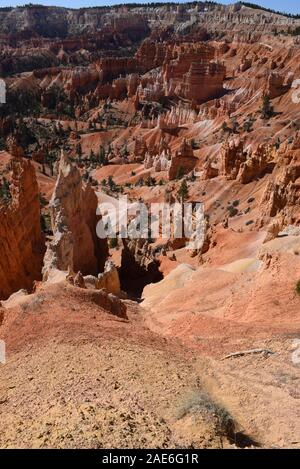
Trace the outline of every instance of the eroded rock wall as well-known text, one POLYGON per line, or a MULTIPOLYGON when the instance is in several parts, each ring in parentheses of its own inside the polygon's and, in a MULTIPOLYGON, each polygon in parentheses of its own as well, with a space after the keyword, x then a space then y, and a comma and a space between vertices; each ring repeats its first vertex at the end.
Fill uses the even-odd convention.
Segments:
POLYGON ((53 195, 50 204, 53 238, 48 246, 45 258, 43 273, 45 281, 56 270, 67 272, 69 270, 76 272, 80 272, 84 275, 95 275, 99 272, 103 271, 108 252, 107 244, 106 240, 97 239, 96 228, 99 218, 97 215, 97 206, 98 202, 95 192, 89 185, 85 186, 83 185, 79 169, 69 161, 67 156, 62 153, 59 168, 58 177, 53 195))
POLYGON ((41 273, 44 250, 44 239, 41 231, 40 218, 40 214, 39 191, 34 168, 30 161, 22 158, 18 158, 14 157, 11 162, 12 174, 10 186, 11 200, 7 205, 0 202, 0 299, 6 299, 14 292, 22 288, 30 290, 35 280, 41 279, 41 273))

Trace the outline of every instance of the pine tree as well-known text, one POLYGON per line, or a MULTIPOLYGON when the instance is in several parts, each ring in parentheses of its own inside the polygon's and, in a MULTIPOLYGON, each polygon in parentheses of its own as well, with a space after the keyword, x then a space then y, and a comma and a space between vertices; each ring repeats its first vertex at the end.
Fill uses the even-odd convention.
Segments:
POLYGON ((183 179, 181 183, 180 187, 177 193, 178 198, 180 199, 183 204, 186 199, 187 199, 189 195, 188 186, 186 180, 187 179, 183 179))
POLYGON ((181 165, 180 167, 178 167, 176 174, 176 179, 182 179, 182 178, 184 175, 184 169, 181 165))
POLYGON ((104 147, 101 145, 100 144, 99 153, 99 162, 101 165, 105 165, 106 163, 106 159, 104 147))
POLYGON ((110 175, 108 178, 108 185, 110 190, 112 191, 116 189, 116 185, 114 181, 112 176, 110 175))
POLYGON ((95 162, 95 155, 92 149, 91 148, 90 155, 89 157, 91 162, 95 162))
POLYGON ((76 152, 78 156, 78 160, 81 161, 82 153, 82 147, 80 142, 78 142, 76 146, 76 152))
POLYGON ((264 95, 263 97, 263 101, 261 111, 261 115, 263 119, 269 119, 273 116, 274 112, 272 104, 271 104, 269 95, 264 95))

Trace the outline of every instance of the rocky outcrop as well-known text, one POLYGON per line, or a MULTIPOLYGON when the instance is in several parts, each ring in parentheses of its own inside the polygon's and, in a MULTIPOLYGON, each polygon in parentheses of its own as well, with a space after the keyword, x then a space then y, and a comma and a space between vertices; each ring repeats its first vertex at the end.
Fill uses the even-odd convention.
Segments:
POLYGON ((165 58, 166 52, 166 48, 164 44, 160 42, 155 41, 147 37, 142 43, 135 55, 135 56, 143 71, 145 72, 154 68, 156 68, 162 65, 165 58))
POLYGON ((96 231, 96 226, 98 221, 97 214, 97 198, 92 188, 88 185, 83 185, 79 169, 69 161, 67 156, 62 153, 59 165, 58 177, 55 188, 54 193, 50 202, 51 220, 53 234, 53 238, 49 244, 46 252, 43 271, 44 280, 47 280, 57 270, 66 272, 69 268, 76 272, 80 272, 84 275, 90 274, 94 275, 103 270, 107 255, 108 250, 106 240, 101 240, 97 238, 96 231))
POLYGON ((145 157, 144 164, 145 169, 153 169, 154 172, 166 171, 170 168, 171 160, 171 156, 169 152, 164 150, 161 153, 156 155, 157 156, 152 156, 151 153, 147 153, 145 157))
POLYGON ((171 96, 176 95, 196 103, 200 104, 210 99, 219 97, 223 92, 223 82, 225 77, 226 71, 225 67, 221 63, 214 61, 215 51, 213 47, 203 43, 198 44, 182 44, 178 47, 168 48, 162 71, 167 95, 171 96))
POLYGON ((13 157, 11 164, 12 173, 9 189, 11 199, 6 203, 0 200, 0 299, 6 299, 14 292, 22 288, 30 290, 32 288, 34 281, 40 279, 44 252, 44 239, 41 231, 40 218, 39 190, 33 165, 28 160, 20 158, 13 157))
POLYGON ((271 149, 271 147, 264 145, 259 145, 255 152, 249 152, 248 156, 246 161, 241 164, 238 175, 237 176, 237 180, 244 184, 246 184, 257 178, 261 178, 266 174, 272 173, 275 166, 275 158, 276 156, 274 150, 271 149))
POLYGON ((98 65, 100 70, 100 80, 104 83, 120 76, 120 75, 124 75, 132 73, 139 71, 139 65, 136 59, 127 57, 107 57, 100 60, 98 65))
POLYGON ((143 139, 135 138, 133 146, 133 157, 134 161, 141 161, 144 159, 148 149, 146 144, 144 140, 143 139))
POLYGON ((169 146, 166 141, 162 138, 158 144, 148 148, 145 155, 144 162, 144 169, 151 169, 156 172, 164 171, 168 171, 170 167, 171 161, 171 151, 169 146))
POLYGON ((250 150, 252 149, 245 150, 245 146, 243 141, 238 139, 239 140, 232 140, 223 144, 221 152, 221 174, 225 176, 229 180, 236 180, 244 184, 246 184, 257 178, 263 177, 266 173, 272 173, 275 166, 275 160, 276 156, 274 151, 271 147, 264 145, 259 145, 255 151, 250 150))
POLYGON ((22 148, 20 145, 19 146, 15 137, 14 137, 11 136, 7 138, 7 142, 6 142, 9 153, 18 160, 21 158, 25 156, 22 148))
POLYGON ((291 83, 292 81, 291 76, 289 77, 285 77, 284 75, 277 73, 279 72, 272 71, 269 75, 265 92, 270 98, 271 99, 277 98, 287 92, 291 87, 291 83))
POLYGON ((236 179, 241 165, 243 163, 246 161, 247 155, 244 151, 244 146, 243 142, 239 139, 235 140, 232 140, 223 144, 221 150, 221 164, 220 171, 221 175, 226 176, 227 179, 236 179))
POLYGON ((171 97, 178 96, 197 104, 200 104, 210 99, 219 97, 223 92, 223 83, 226 71, 224 65, 217 61, 214 61, 215 51, 213 47, 201 42, 196 44, 186 43, 178 44, 166 44, 154 41, 147 38, 142 44, 136 54, 136 58, 139 64, 141 70, 147 71, 152 70, 145 75, 138 88, 138 96, 141 101, 153 100, 157 101, 163 96, 167 96, 171 97), (161 72, 157 72, 157 67, 161 67, 161 72))
POLYGON ((201 104, 211 99, 219 97, 223 94, 223 83, 226 71, 224 66, 217 62, 207 62, 204 60, 199 63, 192 62, 188 72, 184 77, 183 82, 179 90, 180 95, 194 103, 201 104))
POLYGON ((289 224, 300 225, 300 213, 299 209, 300 195, 300 164, 296 161, 288 165, 281 167, 267 185, 264 192, 260 203, 261 215, 258 224, 261 226, 269 222, 271 218, 277 217, 281 216, 280 228, 289 224))
POLYGON ((212 179, 218 176, 219 175, 219 171, 217 167, 216 166, 212 164, 212 163, 209 159, 207 160, 206 160, 203 166, 203 170, 202 179, 205 180, 212 179))
POLYGON ((241 63, 239 67, 239 71, 242 72, 244 72, 248 70, 252 66, 252 62, 250 58, 244 57, 243 56, 241 63))
POLYGON ((121 291, 120 281, 118 271, 115 265, 112 261, 109 260, 105 262, 104 272, 99 274, 95 285, 96 289, 104 289, 108 292, 114 294, 119 294, 121 291))
POLYGON ((169 168, 168 173, 169 180, 174 180, 180 175, 181 177, 186 174, 192 171, 195 167, 198 161, 198 160, 194 155, 192 147, 185 139, 179 148, 171 159, 169 168))

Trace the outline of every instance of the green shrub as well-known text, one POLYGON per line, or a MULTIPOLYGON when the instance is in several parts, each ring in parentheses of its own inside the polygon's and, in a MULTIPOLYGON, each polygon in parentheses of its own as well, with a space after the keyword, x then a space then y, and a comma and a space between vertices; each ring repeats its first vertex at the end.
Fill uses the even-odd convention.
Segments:
POLYGON ((176 179, 179 180, 183 178, 184 174, 184 169, 181 165, 177 170, 176 175, 176 179))
POLYGON ((183 179, 179 189, 177 193, 177 197, 183 202, 188 198, 189 194, 188 187, 187 183, 185 179, 183 179))
POLYGON ((263 98, 261 111, 261 117, 266 120, 266 119, 270 119, 274 114, 274 110, 270 100, 270 98, 268 95, 264 95, 263 98))
POLYGON ((111 238, 109 242, 109 245, 111 249, 119 247, 118 246, 118 238, 111 238))
POLYGON ((53 233, 52 232, 51 219, 50 214, 41 214, 40 216, 40 220, 41 228, 42 232, 49 235, 53 233))
POLYGON ((9 202, 11 199, 12 198, 10 190, 10 185, 8 181, 4 178, 3 179, 2 184, 0 180, 0 199, 5 203, 9 203, 9 202))
POLYGON ((234 207, 231 204, 228 208, 230 218, 231 217, 233 217, 237 215, 238 213, 238 209, 234 207))

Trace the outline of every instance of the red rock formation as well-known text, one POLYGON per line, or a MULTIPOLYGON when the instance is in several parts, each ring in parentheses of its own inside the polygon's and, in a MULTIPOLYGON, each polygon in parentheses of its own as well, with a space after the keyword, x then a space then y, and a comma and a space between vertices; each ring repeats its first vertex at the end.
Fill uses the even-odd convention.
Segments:
POLYGON ((184 78, 182 86, 180 89, 179 94, 193 102, 200 104, 210 99, 215 98, 221 95, 223 91, 223 83, 225 76, 225 67, 217 62, 213 62, 205 63, 206 62, 198 63, 193 62, 184 78))
POLYGON ((218 62, 213 62, 215 51, 213 47, 203 43, 194 44, 188 43, 184 43, 179 45, 160 43, 147 38, 142 44, 135 56, 142 70, 147 71, 162 66, 162 73, 154 79, 147 75, 147 80, 143 79, 139 95, 142 100, 156 100, 164 94, 168 96, 178 95, 183 98, 193 101, 197 103, 201 103, 218 96, 222 93, 225 74, 225 67, 218 62))
POLYGON ((83 186, 80 173, 77 167, 71 164, 67 157, 62 154, 59 167, 59 172, 57 181, 50 205, 51 211, 51 220, 54 237, 48 246, 45 258, 43 273, 45 279, 51 278, 52 273, 58 270, 66 272, 69 268, 75 272, 79 271, 84 275, 90 274, 94 275, 103 270, 107 255, 107 245, 106 240, 101 240, 97 238, 96 231, 96 227, 98 219, 96 214, 98 202, 94 191, 89 185, 83 186))
POLYGON ((11 162, 12 174, 10 187, 11 201, 7 204, 3 204, 0 200, 0 298, 5 299, 14 292, 22 288, 30 290, 33 285, 33 281, 41 279, 41 273, 44 250, 44 241, 40 224, 40 215, 39 192, 34 168, 28 160, 14 157, 11 162))
POLYGON ((137 88, 139 82, 139 78, 138 74, 130 74, 127 81, 127 93, 129 98, 135 96, 137 88))
POLYGON ((158 67, 162 65, 165 58, 166 50, 165 44, 146 38, 142 43, 137 52, 135 56, 142 70, 145 72, 154 68, 158 67))
POLYGON ((274 71, 270 73, 265 91, 265 95, 266 94, 271 98, 269 99, 273 99, 287 92, 290 87, 290 85, 289 84, 285 84, 285 77, 274 71))
POLYGON ((226 71, 224 66, 217 62, 213 62, 215 54, 215 49, 211 46, 202 43, 198 44, 181 44, 180 47, 173 47, 169 46, 163 66, 163 76, 167 94, 172 96, 174 94, 199 104, 213 98, 219 97, 223 89, 223 83, 226 71))
POLYGON ((222 145, 221 154, 221 163, 220 174, 226 176, 227 179, 236 179, 241 165, 243 163, 246 161, 247 155, 244 151, 244 145, 242 141, 238 139, 239 140, 231 140, 230 142, 226 142, 222 145))
POLYGON ((259 224, 261 226, 269 222, 271 218, 280 216, 281 222, 281 229, 284 225, 293 224, 300 225, 300 212, 299 208, 300 196, 300 162, 296 160, 289 165, 285 165, 279 169, 272 179, 267 185, 264 192, 260 203, 261 213, 259 224))
POLYGON ((135 58, 121 57, 106 57, 108 58, 103 58, 99 60, 98 65, 99 66, 101 79, 103 83, 118 77, 122 75, 133 73, 139 70, 139 66, 138 62, 135 58))
POLYGON ((203 173, 202 177, 204 180, 211 179, 212 179, 218 176, 219 175, 219 171, 217 167, 213 166, 211 161, 207 160, 204 164, 203 169, 203 173))
POLYGON ((250 58, 244 57, 243 56, 239 69, 240 72, 244 72, 248 70, 252 65, 252 62, 250 58))
POLYGON ((252 150, 245 151, 244 146, 244 142, 240 140, 234 141, 233 139, 231 142, 223 144, 221 152, 221 174, 225 176, 228 179, 235 179, 243 184, 246 184, 257 178, 263 177, 266 174, 272 172, 275 166, 275 162, 276 156, 274 151, 269 147, 265 145, 259 145, 253 153, 252 150))
POLYGON ((174 180, 177 176, 179 171, 183 174, 181 175, 187 174, 192 171, 195 167, 198 159, 194 156, 192 146, 184 140, 182 144, 175 154, 171 159, 170 166, 168 172, 168 176, 170 180, 174 180))
POLYGON ((134 146, 133 151, 134 161, 143 161, 144 158, 147 151, 147 146, 144 140, 142 139, 136 138, 134 142, 134 146))
POLYGON ((14 157, 18 159, 24 157, 24 152, 22 148, 20 145, 19 146, 15 137, 8 137, 7 142, 7 147, 10 154, 14 157))
POLYGON ((241 164, 237 178, 237 180, 244 184, 246 184, 257 178, 263 177, 265 174, 272 173, 275 166, 275 160, 276 156, 274 151, 269 147, 264 145, 260 145, 253 154, 251 151, 248 155, 247 160, 241 164))
POLYGON ((108 292, 118 295, 121 291, 120 281, 118 271, 116 267, 112 261, 108 260, 105 264, 104 268, 104 272, 99 274, 95 284, 96 289, 104 289, 108 292))

